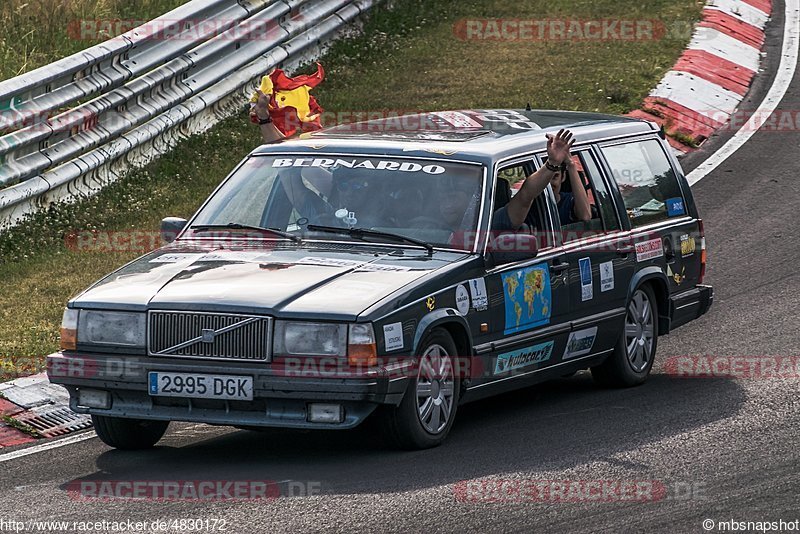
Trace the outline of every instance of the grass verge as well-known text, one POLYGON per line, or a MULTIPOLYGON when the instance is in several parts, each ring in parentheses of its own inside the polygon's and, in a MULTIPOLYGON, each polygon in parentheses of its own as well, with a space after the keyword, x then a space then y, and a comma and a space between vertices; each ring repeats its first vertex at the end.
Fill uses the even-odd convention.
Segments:
MULTIPOLYGON (((458 39, 453 30, 459 20, 481 18, 611 20, 655 20, 668 26, 679 20, 686 26, 699 19, 702 3, 695 0, 653 0, 646 2, 611 0, 461 0, 396 0, 394 9, 377 8, 365 26, 363 35, 336 43, 323 59, 329 78, 314 92, 326 110, 343 113, 376 110, 403 110, 524 107, 529 101, 534 107, 623 113, 635 108, 677 59, 688 41, 689 34, 637 41, 604 40, 476 41, 458 39)), ((73 231, 95 230, 156 232, 164 215, 189 217, 229 170, 261 140, 243 113, 216 126, 206 134, 183 141, 175 150, 105 189, 100 195, 71 206, 60 206, 35 216, 14 230, 0 235, 0 378, 8 378, 41 370, 44 355, 56 349, 61 309, 71 295, 140 253, 136 252, 81 252, 65 247, 65 236, 73 231)))
POLYGON ((117 29, 127 30, 138 24, 131 24, 137 20, 151 20, 183 4, 188 0, 137 0, 133 2, 126 0, 3 0, 0 4, 0 25, 3 29, 0 39, 0 80, 11 78, 70 55, 118 34, 117 29), (82 26, 80 21, 102 21, 103 24, 87 23, 82 26))
POLYGON ((18 430, 35 438, 42 438, 41 434, 34 428, 11 417, 3 414, 0 418, 0 422, 4 423, 7 426, 12 427, 18 430))

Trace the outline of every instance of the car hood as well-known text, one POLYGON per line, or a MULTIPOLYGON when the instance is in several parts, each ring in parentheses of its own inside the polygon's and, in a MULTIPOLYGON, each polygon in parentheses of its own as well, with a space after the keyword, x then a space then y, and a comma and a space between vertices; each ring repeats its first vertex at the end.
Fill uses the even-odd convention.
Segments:
POLYGON ((353 320, 367 308, 401 288, 467 255, 460 253, 436 251, 431 258, 421 250, 343 246, 346 250, 329 245, 316 248, 255 249, 249 248, 203 248, 173 245, 143 256, 101 280, 73 300, 71 307, 127 310, 168 309, 214 311, 266 314, 290 318, 309 316, 319 319, 353 320))

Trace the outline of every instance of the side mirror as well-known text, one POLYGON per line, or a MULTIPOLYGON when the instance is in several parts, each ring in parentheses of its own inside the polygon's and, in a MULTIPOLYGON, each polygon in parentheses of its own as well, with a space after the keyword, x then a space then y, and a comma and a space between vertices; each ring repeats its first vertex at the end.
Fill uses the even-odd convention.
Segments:
POLYGON ((166 243, 170 243, 174 241, 179 233, 184 229, 188 221, 186 219, 175 217, 169 217, 162 219, 160 230, 162 240, 166 243))
POLYGON ((504 233, 492 238, 491 239, 488 249, 490 261, 493 265, 497 265, 522 261, 533 258, 538 254, 538 244, 537 237, 528 233, 523 232, 519 233, 504 233))

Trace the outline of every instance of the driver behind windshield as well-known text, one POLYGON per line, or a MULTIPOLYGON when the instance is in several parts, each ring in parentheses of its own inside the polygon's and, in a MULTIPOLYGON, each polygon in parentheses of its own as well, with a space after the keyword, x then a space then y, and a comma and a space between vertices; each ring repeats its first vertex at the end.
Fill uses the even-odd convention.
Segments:
POLYGON ((331 196, 331 204, 335 218, 352 227, 367 228, 385 226, 385 218, 382 212, 383 204, 381 181, 386 179, 381 177, 369 179, 366 173, 344 168, 333 172, 333 190, 331 196))
POLYGON ((473 229, 480 203, 480 193, 481 185, 479 181, 456 175, 439 177, 432 181, 428 196, 428 202, 424 212, 417 216, 410 218, 407 227, 436 230, 445 232, 438 241, 460 248, 464 248, 467 241, 467 232, 473 229))
POLYGON ((474 182, 462 179, 443 180, 444 190, 439 194, 440 210, 440 220, 443 227, 453 233, 465 230, 465 220, 469 220, 473 218, 475 209, 479 200, 474 182))
POLYGON ((309 224, 328 225, 368 228, 382 225, 380 196, 381 186, 376 180, 370 180, 365 174, 349 169, 340 169, 331 173, 323 169, 308 169, 290 168, 281 172, 280 181, 289 200, 301 219, 306 219, 309 224))
POLYGON ((282 187, 293 207, 298 213, 300 218, 304 218, 313 223, 323 214, 330 212, 330 206, 324 198, 330 190, 330 177, 326 180, 318 174, 314 176, 316 180, 309 180, 314 191, 306 184, 300 168, 290 168, 282 171, 279 176, 282 187))

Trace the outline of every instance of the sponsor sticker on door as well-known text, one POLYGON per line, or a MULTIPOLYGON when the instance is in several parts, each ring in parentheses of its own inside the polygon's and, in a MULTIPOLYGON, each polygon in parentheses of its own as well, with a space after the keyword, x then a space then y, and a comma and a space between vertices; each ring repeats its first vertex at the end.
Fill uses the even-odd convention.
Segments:
POLYGON ((499 374, 515 370, 550 360, 554 343, 551 341, 545 343, 539 344, 498 355, 495 367, 495 374, 499 374))
POLYGON ((386 349, 387 351, 403 349, 404 345, 402 327, 401 322, 397 322, 383 326, 386 349))
POLYGON ((592 300, 593 296, 593 286, 591 262, 590 258, 583 258, 579 260, 579 266, 581 282, 581 297, 582 301, 592 300))
POLYGON ((684 234, 680 236, 681 257, 688 257, 693 255, 696 249, 696 240, 688 234, 684 234))
POLYGON ((488 307, 488 296, 484 278, 477 278, 469 281, 469 286, 472 302, 472 307, 477 311, 485 311, 488 307))
POLYGON ((656 238, 643 242, 635 244, 637 262, 641 262, 664 256, 663 247, 661 238, 656 238))
POLYGON ((566 347, 562 359, 566 360, 586 355, 590 353, 599 327, 590 328, 572 332, 568 338, 566 347))
POLYGON ((600 264, 599 268, 600 272, 600 280, 601 292, 609 291, 614 289, 614 274, 613 261, 609 261, 600 264))

